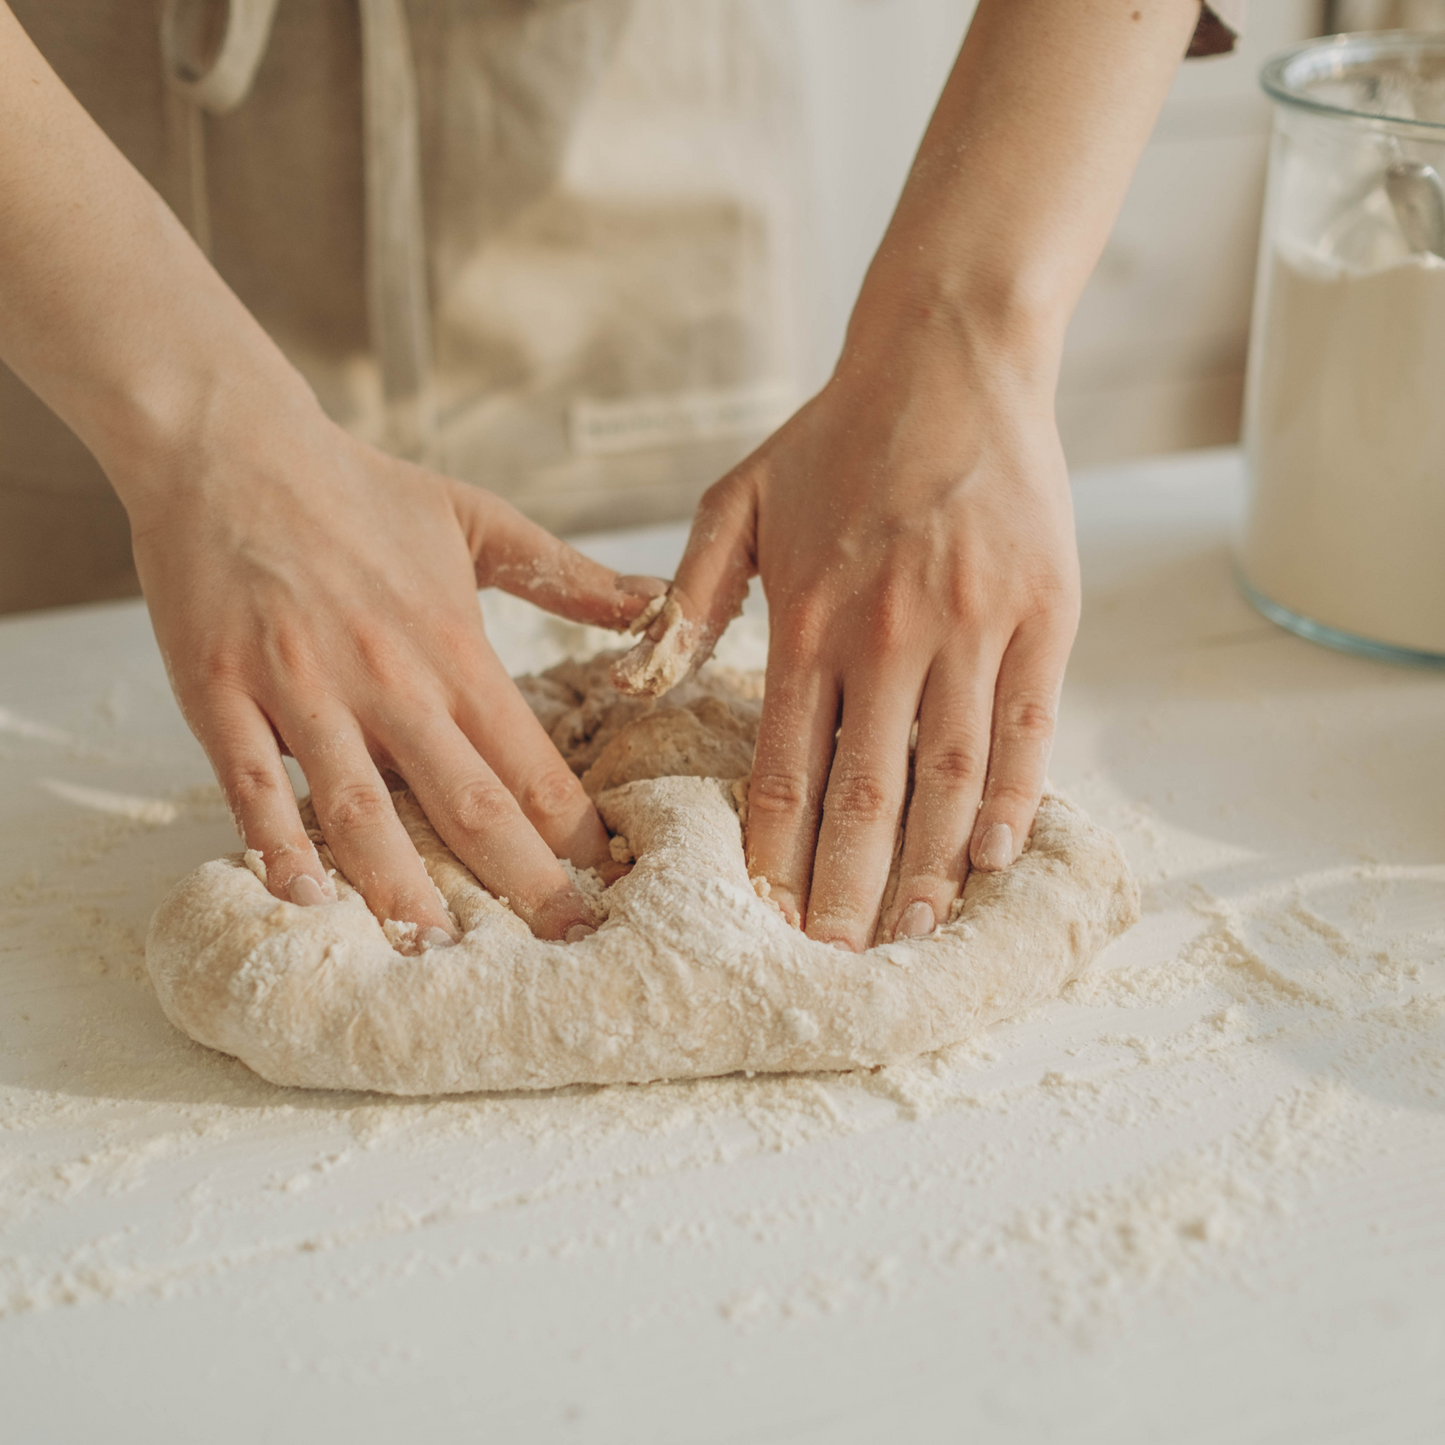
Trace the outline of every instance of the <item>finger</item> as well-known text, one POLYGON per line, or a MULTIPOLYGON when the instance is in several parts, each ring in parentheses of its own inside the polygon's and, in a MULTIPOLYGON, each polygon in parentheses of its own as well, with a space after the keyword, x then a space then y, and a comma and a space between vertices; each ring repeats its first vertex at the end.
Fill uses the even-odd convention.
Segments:
POLYGON ((906 821, 897 888, 881 922, 880 937, 923 937, 946 921, 968 871, 968 849, 985 783, 994 686, 998 671, 997 653, 953 652, 937 658, 925 686, 919 709, 913 788, 906 821))
POLYGON ((664 606, 642 640, 613 668, 613 680, 620 690, 635 695, 656 695, 666 691, 706 660, 730 621, 739 614, 756 568, 756 486, 750 473, 738 470, 709 489, 699 503, 685 551, 664 606))
MULTIPOLYGON (((678 602, 685 617, 700 629, 701 642, 709 650, 740 610, 756 567, 756 530, 757 490, 749 473, 738 471, 711 487, 701 498, 670 593, 678 602)), ((705 652, 696 661, 705 660, 705 652)))
POLYGON ((627 629, 654 599, 666 593, 667 581, 651 577, 619 574, 558 539, 500 499, 456 481, 452 485, 453 501, 472 552, 479 586, 496 586, 568 619, 621 631, 627 629))
POLYGON ((336 890, 302 824, 295 797, 272 726, 250 698, 238 696, 198 730, 246 848, 260 854, 268 890, 279 899, 308 907, 336 901, 336 890))
POLYGON ((379 920, 416 925, 418 941, 437 944, 455 939, 456 931, 419 856, 396 813, 392 800, 353 717, 337 711, 326 711, 281 726, 309 783, 320 828, 340 868, 379 920))
POLYGON ((909 736, 919 703, 919 687, 903 685, 897 677, 876 674, 859 683, 845 677, 841 725, 826 790, 807 916, 808 936, 859 952, 869 945, 890 870, 906 791, 909 736))
POLYGON ((578 868, 603 868, 610 864, 609 835, 591 799, 497 659, 483 659, 480 676, 458 702, 455 720, 475 751, 481 755, 519 806, 523 815, 554 856, 567 857, 578 868))
POLYGON ((985 872, 1009 867, 1023 850, 1043 791, 1056 720, 1058 700, 1072 635, 1051 621, 1023 625, 1015 633, 1001 663, 995 693, 988 777, 969 848, 972 866, 985 872))
POLYGON ((746 849, 749 875, 767 879, 770 898, 795 927, 808 916, 813 863, 824 792, 832 762, 840 696, 835 679, 807 655, 806 660, 779 624, 772 639, 758 736, 748 794, 746 849))
POLYGON ((567 939, 574 929, 594 927, 593 911, 569 879, 555 855, 523 813, 517 801, 453 720, 435 716, 414 726, 405 738, 382 738, 439 835, 491 893, 504 898, 540 939, 567 939))

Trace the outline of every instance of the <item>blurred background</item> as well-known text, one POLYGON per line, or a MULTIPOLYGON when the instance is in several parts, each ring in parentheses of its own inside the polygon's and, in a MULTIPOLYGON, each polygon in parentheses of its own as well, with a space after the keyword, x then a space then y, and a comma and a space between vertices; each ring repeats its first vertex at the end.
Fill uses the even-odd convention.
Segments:
MULTIPOLYGON (((974 7, 968 0, 788 0, 774 11, 754 6, 752 38, 730 40, 755 73, 727 79, 730 91, 762 98, 733 117, 757 164, 743 177, 718 144, 706 155, 664 116, 684 116, 687 85, 635 106, 636 89, 597 80, 587 102, 602 141, 558 142, 543 188, 523 186, 500 219, 457 221, 444 164, 423 153, 444 445, 430 455, 449 470, 502 491, 559 532, 685 518, 699 492, 827 374, 851 306, 974 7), (638 202, 650 175, 712 166, 725 204, 638 202), (576 351, 565 365, 535 341, 548 315, 558 336, 571 332, 599 286, 612 298, 576 351), (783 237, 776 276, 750 266, 754 212, 783 237), (785 165, 769 139, 781 96, 803 139, 785 165), (653 276, 607 256, 650 248, 660 257, 653 276), (641 336, 649 306, 662 318, 642 348, 617 340, 629 326, 641 336), (693 298, 715 294, 715 314, 680 327, 693 298), (463 232, 472 248, 462 263, 446 247, 463 232), (670 351, 655 338, 687 333, 670 351)), ((1255 78, 1268 54, 1337 28, 1445 28, 1445 0, 1257 0, 1236 53, 1183 65, 1069 333, 1057 407, 1065 450, 1074 468, 1237 440, 1270 115, 1255 78)), ((187 111, 165 92, 153 36, 124 35, 136 47, 131 113, 155 101, 157 159, 147 171, 145 136, 122 138, 132 117, 94 77, 117 72, 124 58, 98 31, 84 47, 36 0, 14 8, 78 95, 99 118, 212 250, 222 271, 307 373, 330 411, 359 434, 387 443, 383 390, 361 320, 360 244, 328 244, 319 212, 310 241, 354 295, 310 334, 287 311, 313 305, 323 286, 278 287, 256 214, 256 176, 266 107, 285 113, 288 58, 306 49, 306 3, 282 4, 254 96, 229 116, 187 111), (197 222, 196 156, 205 157, 213 216, 197 222)), ((0 386, 0 612, 133 595, 124 515, 97 471, 5 375, 0 386)), ((361 225, 360 143, 339 146, 327 162, 345 226, 361 225)), ((619 20, 608 62, 619 73, 651 65, 644 47, 631 60, 619 20)), ((429 90, 429 31, 413 22, 425 128, 429 90)), ((359 46, 351 32, 332 24, 340 74, 359 46)), ((359 80, 337 82, 338 105, 359 108, 359 80)), ((292 251, 305 228, 285 218, 281 243, 292 251)), ((513 41, 526 80, 525 34, 513 41)))
MULTIPOLYGON (((1070 327, 1059 393, 1058 419, 1070 465, 1076 467, 1233 441, 1237 438, 1270 115, 1255 78, 1266 56, 1327 29, 1330 8, 1316 0, 1269 0, 1251 6, 1245 39, 1232 55, 1190 61, 1180 69, 1112 235, 1070 327)), ((816 155, 827 272, 830 339, 836 344, 867 261, 880 238, 907 165, 974 6, 961 0, 795 0, 803 32, 809 121, 816 155)))

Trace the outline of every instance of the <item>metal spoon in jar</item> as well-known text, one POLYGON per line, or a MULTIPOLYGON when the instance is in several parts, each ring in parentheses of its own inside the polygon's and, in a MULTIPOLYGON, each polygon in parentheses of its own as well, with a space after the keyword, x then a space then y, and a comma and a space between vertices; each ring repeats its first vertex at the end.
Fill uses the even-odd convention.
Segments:
POLYGON ((1426 163, 1401 159, 1390 165, 1386 172, 1385 189, 1406 240, 1414 252, 1431 252, 1445 259, 1445 186, 1436 170, 1426 163))

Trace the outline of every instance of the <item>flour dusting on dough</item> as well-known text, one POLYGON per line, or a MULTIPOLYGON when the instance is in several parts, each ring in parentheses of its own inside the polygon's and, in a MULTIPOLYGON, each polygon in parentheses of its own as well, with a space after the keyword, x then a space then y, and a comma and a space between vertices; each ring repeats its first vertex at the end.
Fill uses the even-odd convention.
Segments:
POLYGON ((761 679, 712 668, 662 701, 625 696, 606 680, 615 659, 605 656, 520 681, 522 690, 636 863, 609 888, 595 871, 567 870, 598 916, 598 932, 570 946, 540 940, 449 851, 409 794, 394 794, 398 813, 462 937, 459 945, 415 958, 414 926, 377 921, 343 878, 330 908, 279 905, 238 860, 218 860, 183 879, 158 910, 147 941, 147 966, 169 1018, 199 1041, 236 1056, 275 1083, 420 1094, 875 1067, 945 1047, 1053 996, 1138 915, 1137 889, 1116 841, 1057 795, 1044 798, 1028 849, 1011 869, 968 879, 960 916, 929 936, 844 955, 792 928, 747 873, 735 782, 749 770, 760 708, 761 679))

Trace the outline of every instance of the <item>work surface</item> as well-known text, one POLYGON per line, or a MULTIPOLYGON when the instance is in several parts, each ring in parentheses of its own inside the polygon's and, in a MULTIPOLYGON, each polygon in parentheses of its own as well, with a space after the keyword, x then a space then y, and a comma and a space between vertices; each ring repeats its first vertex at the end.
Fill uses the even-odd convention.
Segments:
MULTIPOLYGON (((1216 453, 1081 478, 1076 488, 1085 583, 1084 623, 1069 672, 1053 778, 1124 841, 1143 886, 1144 920, 1059 1001, 945 1055, 860 1076, 722 1080, 546 1095, 415 1100, 282 1091, 174 1033, 160 1013, 142 969, 147 916, 176 877, 236 844, 204 760, 178 717, 139 604, 35 616, 0 624, 0 1428, 6 1441, 586 1440, 591 1441, 1403 1441, 1445 1438, 1445 678, 1334 654, 1279 632, 1233 590, 1227 536, 1241 496, 1235 455, 1216 453)), ((492 634, 513 670, 549 663, 584 636, 507 599, 487 599, 492 634)), ((627 570, 671 570, 681 528, 595 540, 588 550, 627 570)), ((764 624, 753 610, 724 644, 730 661, 758 657, 764 624)))

